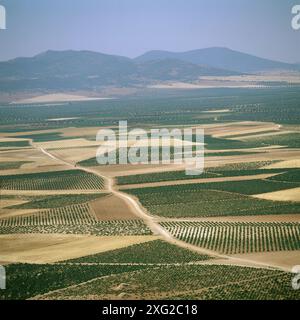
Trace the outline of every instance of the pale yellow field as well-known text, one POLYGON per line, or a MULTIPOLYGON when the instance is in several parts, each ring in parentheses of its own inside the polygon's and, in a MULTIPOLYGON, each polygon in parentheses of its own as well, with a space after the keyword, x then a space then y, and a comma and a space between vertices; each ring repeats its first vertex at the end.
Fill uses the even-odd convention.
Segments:
POLYGON ((2 132, 3 137, 1 139, 0 137, 0 142, 11 142, 24 141, 28 141, 28 139, 22 138, 16 138, 10 137, 6 137, 7 135, 6 133, 4 138, 4 134, 2 132))
POLYGON ((0 261, 3 261, 13 263, 34 263, 36 264, 51 263, 77 258, 84 256, 126 247, 130 245, 151 241, 158 238, 154 236, 109 236, 103 237, 79 235, 37 234, 13 235, 0 235, 0 261))
POLYGON ((246 254, 231 255, 235 258, 240 258, 245 259, 249 261, 264 263, 267 265, 271 265, 274 267, 278 267, 287 271, 291 272, 292 268, 295 266, 300 264, 300 250, 295 250, 297 251, 290 251, 268 252, 254 253, 246 254))
POLYGON ((41 211, 41 209, 1 209, 0 219, 11 218, 17 216, 30 216, 35 213, 41 211))
POLYGON ((201 79, 208 80, 222 81, 243 82, 266 82, 273 81, 278 82, 276 81, 283 82, 292 83, 297 84, 295 83, 300 83, 300 73, 298 72, 290 72, 286 73, 282 72, 271 72, 269 73, 258 74, 252 75, 230 76, 224 76, 226 77, 218 76, 207 76, 201 77, 201 79))
POLYGON ((66 161, 74 163, 74 164, 83 160, 85 160, 96 156, 97 148, 97 146, 93 146, 91 147, 87 147, 67 148, 55 149, 51 149, 51 153, 58 157, 58 158, 62 158, 66 161))
POLYGON ((88 97, 84 96, 67 94, 58 93, 56 94, 49 94, 35 97, 26 99, 19 100, 15 102, 12 103, 15 104, 21 104, 42 103, 63 102, 82 101, 87 101, 100 100, 109 99, 104 97, 99 98, 95 97, 88 97))
MULTIPOLYGON (((270 124, 272 125, 261 125, 248 127, 246 126, 239 126, 226 128, 226 127, 216 129, 214 133, 213 132, 213 137, 228 137, 238 135, 253 134, 262 133, 268 131, 274 130, 279 130, 278 125, 274 125, 270 124)), ((235 138, 238 139, 244 139, 244 137, 240 138, 235 138)))
POLYGON ((276 131, 267 133, 255 134, 255 133, 253 134, 240 137, 239 140, 246 140, 256 138, 267 137, 272 136, 276 136, 280 135, 293 133, 293 131, 287 131, 281 130, 283 131, 276 131))
POLYGON ((90 202, 90 206, 94 213, 96 217, 99 221, 121 220, 129 220, 138 219, 132 208, 122 199, 112 194, 106 196, 90 202))
POLYGON ((218 110, 204 111, 206 113, 226 113, 230 112, 230 109, 220 109, 218 110))
POLYGON ((188 89, 186 90, 194 89, 198 89, 221 88, 263 88, 264 86, 265 85, 261 85, 253 83, 253 84, 249 82, 224 80, 220 81, 219 80, 207 79, 199 80, 193 83, 181 82, 171 82, 167 83, 165 82, 153 85, 149 85, 148 88, 155 89, 188 89))
POLYGON ((43 142, 35 143, 36 146, 41 147, 47 149, 67 148, 69 148, 74 147, 72 148, 80 147, 84 147, 97 146, 101 145, 101 142, 94 141, 90 141, 82 138, 77 138, 79 139, 68 139, 56 141, 43 142))
POLYGON ((264 168, 268 169, 272 169, 276 168, 280 169, 291 168, 300 168, 300 160, 299 158, 297 159, 293 159, 280 162, 269 165, 264 167, 264 168))
POLYGON ((284 190, 273 192, 255 195, 252 197, 254 197, 267 200, 280 201, 287 201, 300 202, 300 188, 294 188, 292 189, 284 190))

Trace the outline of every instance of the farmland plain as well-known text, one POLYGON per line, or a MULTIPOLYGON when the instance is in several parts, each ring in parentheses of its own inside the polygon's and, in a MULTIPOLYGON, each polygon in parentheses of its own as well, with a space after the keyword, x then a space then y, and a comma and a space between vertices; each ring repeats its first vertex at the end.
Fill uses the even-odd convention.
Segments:
POLYGON ((190 299, 300 299, 298 291, 293 290, 290 284, 293 276, 291 269, 300 258, 300 208, 298 192, 300 185, 300 137, 299 86, 257 89, 233 88, 152 91, 139 95, 106 100, 76 101, 49 106, 32 103, 0 106, 0 203, 0 264, 6 265, 8 289, 0 292, 0 299, 190 299), (95 156, 100 143, 96 139, 97 130, 105 128, 117 132, 118 120, 128 120, 128 129, 141 128, 148 132, 153 128, 203 128, 205 133, 205 170, 201 176, 187 176, 183 165, 171 164, 128 164, 98 165, 95 156))

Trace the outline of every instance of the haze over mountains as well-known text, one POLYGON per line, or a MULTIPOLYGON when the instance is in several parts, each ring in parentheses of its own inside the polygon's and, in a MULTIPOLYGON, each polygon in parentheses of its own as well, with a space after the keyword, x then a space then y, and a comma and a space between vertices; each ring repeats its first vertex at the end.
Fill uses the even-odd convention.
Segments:
POLYGON ((253 73, 264 71, 287 70, 299 70, 299 66, 265 59, 224 48, 210 48, 178 53, 165 51, 150 51, 134 59, 88 51, 48 51, 30 58, 20 58, 0 63, 0 91, 6 91, 63 90, 88 90, 108 86, 144 86, 155 82, 172 81, 192 81, 197 80, 202 76, 223 76, 253 73))
POLYGON ((150 51, 136 58, 137 61, 142 62, 160 59, 176 59, 187 62, 212 66, 216 68, 224 69, 234 71, 238 73, 254 73, 263 71, 286 70, 293 70, 297 67, 291 64, 269 60, 232 50, 227 48, 213 47, 214 48, 209 48, 176 53, 167 51, 150 51))

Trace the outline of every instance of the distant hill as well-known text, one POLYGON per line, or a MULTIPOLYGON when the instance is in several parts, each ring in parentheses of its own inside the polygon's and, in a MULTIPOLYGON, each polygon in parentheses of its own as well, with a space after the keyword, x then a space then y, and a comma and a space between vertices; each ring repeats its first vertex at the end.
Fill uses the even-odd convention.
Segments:
POLYGON ((97 83, 106 85, 120 82, 136 71, 136 63, 128 58, 87 51, 48 51, 31 58, 19 58, 5 62, 0 62, 0 76, 1 80, 6 80, 16 84, 21 84, 24 80, 28 81, 28 86, 56 86, 56 81, 59 86, 63 85, 68 86, 68 81, 70 87, 76 86, 80 87, 84 86, 88 86, 97 79, 97 83))
POLYGON ((18 91, 39 91, 92 90, 105 87, 116 86, 122 87, 143 86, 157 82, 170 81, 193 81, 202 76, 220 76, 235 75, 265 70, 276 70, 280 69, 291 70, 298 67, 294 65, 267 60, 224 48, 211 48, 179 53, 175 53, 163 51, 151 51, 135 59, 119 56, 87 51, 48 51, 29 58, 19 58, 4 62, 0 62, 0 91, 7 93, 18 91))
POLYGON ((217 75, 222 76, 238 74, 235 72, 230 71, 202 65, 195 64, 176 59, 170 58, 160 59, 141 62, 137 63, 138 74, 141 78, 146 77, 147 79, 162 80, 160 81, 169 80, 180 80, 180 81, 197 79, 201 76, 210 76, 217 75))
POLYGON ((291 64, 269 60, 232 50, 227 48, 217 47, 195 50, 184 52, 154 51, 150 51, 134 59, 139 62, 143 62, 161 59, 175 59, 196 64, 204 65, 226 70, 229 70, 242 73, 253 73, 261 71, 290 70, 294 70, 298 68, 298 66, 291 64))
POLYGON ((236 72, 228 71, 212 67, 202 66, 176 59, 160 59, 156 61, 148 61, 142 62, 124 57, 88 51, 48 51, 29 58, 19 58, 5 62, 0 62, 0 91, 32 90, 47 89, 45 90, 68 89, 68 90, 91 89, 101 86, 127 86, 145 84, 157 81, 171 80, 176 81, 196 80, 201 76, 212 75, 217 76, 237 74, 236 72))

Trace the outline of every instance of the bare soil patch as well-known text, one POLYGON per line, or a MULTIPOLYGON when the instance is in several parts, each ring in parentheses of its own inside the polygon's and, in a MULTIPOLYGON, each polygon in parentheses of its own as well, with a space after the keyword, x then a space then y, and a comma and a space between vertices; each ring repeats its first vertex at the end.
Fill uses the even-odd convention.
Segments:
POLYGON ((83 101, 104 100, 110 98, 101 97, 103 98, 89 97, 77 95, 65 94, 61 93, 57 93, 55 94, 51 94, 43 95, 31 98, 19 100, 11 103, 14 104, 26 104, 43 103, 62 102, 83 101))
POLYGON ((264 168, 268 169, 279 168, 279 169, 283 168, 300 168, 300 159, 290 159, 292 160, 288 160, 272 164, 264 167, 264 168))
POLYGON ((97 146, 93 146, 91 147, 78 147, 54 149, 51 149, 51 153, 59 158, 61 158, 65 160, 66 161, 74 163, 74 164, 83 160, 86 160, 96 156, 97 146))
POLYGON ((80 138, 76 139, 69 139, 54 141, 42 142, 40 143, 36 143, 34 144, 45 149, 54 149, 67 148, 74 147, 72 148, 80 147, 99 146, 101 145, 101 142, 87 140, 83 138, 80 138))
POLYGON ((286 134, 294 133, 294 131, 275 131, 271 132, 258 134, 246 135, 239 138, 239 140, 245 140, 255 138, 266 137, 270 136, 274 136, 286 134))
POLYGON ((137 219, 133 209, 123 199, 112 194, 105 196, 94 201, 90 202, 90 206, 95 214, 97 219, 101 221, 120 220, 130 220, 137 219))
POLYGON ((252 197, 263 199, 275 201, 288 201, 299 202, 300 200, 300 188, 294 188, 292 189, 284 190, 273 192, 255 195, 252 197))
POLYGON ((296 251, 290 251, 270 252, 266 252, 256 253, 246 254, 232 255, 232 257, 237 258, 245 259, 249 261, 264 263, 274 266, 276 266, 288 270, 286 271, 291 271, 292 268, 296 265, 300 265, 300 251, 298 250, 296 251))
POLYGON ((20 263, 34 263, 38 264, 51 263, 77 258, 84 256, 112 250, 126 247, 130 245, 150 241, 158 238, 154 236, 124 236, 104 237, 77 235, 63 235, 51 234, 47 235, 35 234, 28 234, 24 235, 0 235, 0 261, 20 263))

